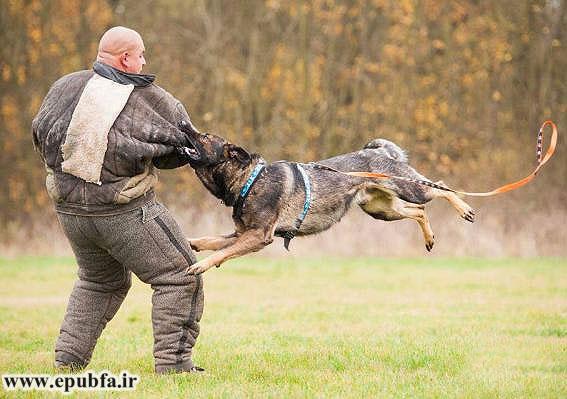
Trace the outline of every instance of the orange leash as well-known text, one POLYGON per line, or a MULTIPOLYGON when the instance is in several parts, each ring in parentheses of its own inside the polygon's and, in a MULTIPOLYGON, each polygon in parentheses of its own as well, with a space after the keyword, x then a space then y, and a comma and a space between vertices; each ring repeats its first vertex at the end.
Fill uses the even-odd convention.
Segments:
POLYGON ((434 188, 459 194, 468 196, 487 197, 503 193, 514 190, 525 185, 535 178, 540 169, 547 163, 554 153, 557 145, 557 140, 558 134, 556 125, 551 120, 547 120, 541 126, 538 134, 536 151, 538 164, 533 172, 524 178, 515 182, 504 185, 488 192, 467 192, 455 190, 448 187, 442 186, 429 181, 419 180, 398 176, 393 176, 381 173, 367 172, 342 172, 324 165, 314 164, 319 167, 352 176, 384 179, 388 178, 402 180, 428 186, 434 188), (550 145, 545 155, 542 160, 543 135, 543 131, 547 125, 552 126, 552 133, 550 145))

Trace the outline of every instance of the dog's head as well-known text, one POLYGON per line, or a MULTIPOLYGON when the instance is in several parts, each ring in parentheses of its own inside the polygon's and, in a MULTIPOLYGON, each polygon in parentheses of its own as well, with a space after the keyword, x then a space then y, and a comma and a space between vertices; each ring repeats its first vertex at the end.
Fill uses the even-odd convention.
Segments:
POLYGON ((192 147, 184 147, 179 149, 181 156, 185 157, 200 179, 210 192, 219 198, 226 200, 230 190, 232 179, 238 177, 238 171, 244 169, 251 163, 252 159, 255 154, 250 154, 243 148, 229 142, 222 137, 212 134, 198 132, 189 122, 180 122, 179 127, 186 135, 192 147))
POLYGON ((209 168, 229 162, 238 164, 242 166, 247 166, 251 159, 251 155, 243 148, 229 142, 222 137, 212 134, 199 132, 188 122, 182 121, 179 125, 180 130, 185 133, 192 147, 185 147, 181 150, 189 161, 190 165, 194 168, 206 167, 209 168))

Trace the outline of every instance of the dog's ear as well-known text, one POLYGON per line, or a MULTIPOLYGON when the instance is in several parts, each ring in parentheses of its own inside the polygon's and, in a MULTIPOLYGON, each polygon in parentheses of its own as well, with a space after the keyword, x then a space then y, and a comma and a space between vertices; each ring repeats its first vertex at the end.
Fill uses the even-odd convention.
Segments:
POLYGON ((249 162, 251 158, 249 153, 244 149, 243 148, 233 144, 229 143, 225 145, 225 156, 228 158, 232 158, 237 159, 240 163, 244 163, 249 162))

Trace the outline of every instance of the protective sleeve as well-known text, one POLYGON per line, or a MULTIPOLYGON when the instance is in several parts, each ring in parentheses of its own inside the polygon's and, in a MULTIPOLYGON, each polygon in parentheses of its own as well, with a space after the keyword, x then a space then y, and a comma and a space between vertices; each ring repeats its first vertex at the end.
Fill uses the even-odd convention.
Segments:
MULTIPOLYGON (((177 152, 173 146, 172 151, 165 155, 153 158, 152 161, 153 165, 160 169, 171 169, 180 167, 186 165, 189 160, 179 157, 177 152)), ((190 118, 185 108, 181 102, 177 102, 177 104, 173 113, 171 122, 177 126, 181 120, 190 121, 190 118)))

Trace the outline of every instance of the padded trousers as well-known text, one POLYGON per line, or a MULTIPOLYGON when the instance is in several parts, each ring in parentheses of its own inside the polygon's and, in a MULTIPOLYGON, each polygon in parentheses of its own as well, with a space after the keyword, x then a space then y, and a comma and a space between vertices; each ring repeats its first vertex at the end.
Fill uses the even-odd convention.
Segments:
POLYGON ((193 366, 191 354, 199 333, 199 322, 203 313, 204 300, 202 276, 187 275, 185 271, 196 259, 184 235, 167 209, 154 199, 140 208, 114 216, 81 216, 58 213, 58 218, 74 252, 78 265, 78 279, 74 285, 55 347, 55 366, 85 367, 90 361, 96 342, 106 325, 118 311, 131 285, 131 272, 144 282, 151 285, 153 291, 152 302, 152 322, 153 326, 155 371, 159 373, 189 371, 193 366))

